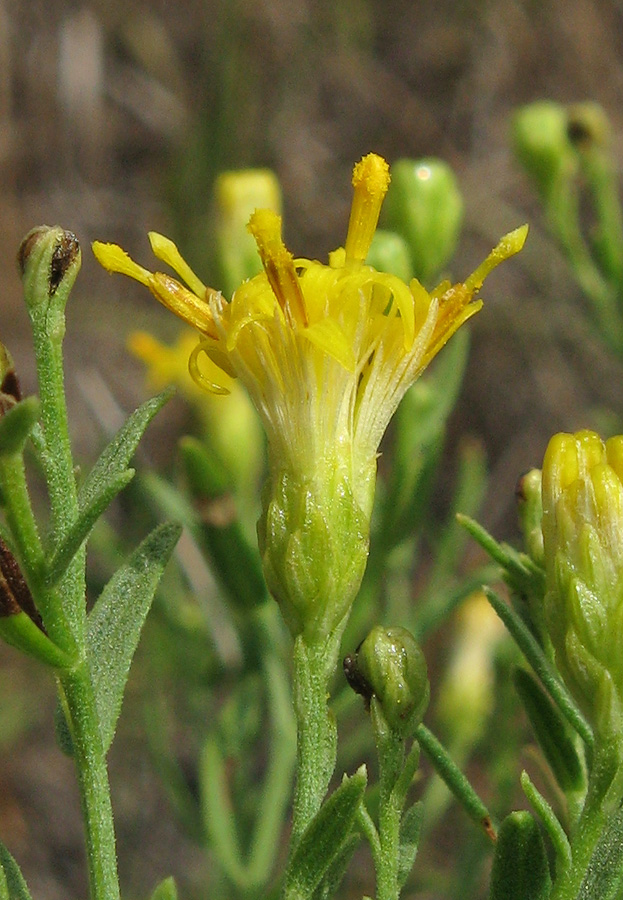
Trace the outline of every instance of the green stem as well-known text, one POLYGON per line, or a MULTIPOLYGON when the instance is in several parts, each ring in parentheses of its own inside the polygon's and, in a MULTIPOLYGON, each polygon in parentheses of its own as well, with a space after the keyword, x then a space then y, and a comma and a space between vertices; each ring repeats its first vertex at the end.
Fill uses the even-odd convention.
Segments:
POLYGON ((303 833, 320 808, 327 791, 335 766, 337 749, 337 731, 334 718, 328 707, 328 682, 336 667, 342 629, 339 625, 323 644, 309 645, 301 635, 296 638, 294 648, 293 697, 297 728, 297 776, 294 800, 291 848, 291 854, 298 844, 303 833))
POLYGON ((596 754, 590 778, 586 802, 571 839, 571 865, 561 873, 561 877, 557 878, 549 900, 577 900, 580 888, 585 878, 598 844, 614 811, 619 808, 623 794, 623 782, 619 750, 615 741, 613 745, 600 748, 596 754))
POLYGON ((376 868, 377 900, 398 900, 399 893, 398 878, 400 828, 404 798, 395 788, 400 775, 404 759, 404 740, 391 730, 387 730, 380 737, 375 727, 379 760, 380 787, 379 810, 379 828, 380 852, 376 868))
POLYGON ((61 700, 70 729, 82 805, 89 874, 91 900, 119 900, 120 895, 117 870, 115 837, 106 760, 102 745, 94 693, 87 665, 84 661, 77 669, 59 677, 61 700))
MULTIPOLYGON (((41 234, 25 265, 24 289, 32 327, 41 407, 42 443, 41 461, 46 479, 50 504, 51 530, 50 556, 54 555, 78 515, 78 497, 69 432, 63 369, 64 306, 79 268, 79 259, 73 239, 67 240, 68 234, 53 231, 41 234), (58 284, 53 283, 55 274, 63 276, 58 284)), ((80 652, 80 661, 75 669, 58 674, 59 694, 71 734, 84 819, 91 900, 118 900, 119 896, 114 829, 106 760, 102 742, 96 702, 86 650, 86 554, 83 546, 76 554, 55 592, 62 601, 62 617, 60 604, 50 602, 49 626, 69 631, 80 652)))
MULTIPOLYGON (((64 386, 62 340, 64 333, 64 316, 60 310, 55 314, 31 316, 38 375, 42 428, 45 441, 45 452, 42 456, 50 503, 53 545, 56 549, 78 515, 77 487, 70 441, 64 386)), ((81 548, 76 554, 64 577, 58 586, 58 591, 63 597, 63 608, 75 637, 79 642, 83 641, 86 616, 85 591, 85 549, 81 548)))

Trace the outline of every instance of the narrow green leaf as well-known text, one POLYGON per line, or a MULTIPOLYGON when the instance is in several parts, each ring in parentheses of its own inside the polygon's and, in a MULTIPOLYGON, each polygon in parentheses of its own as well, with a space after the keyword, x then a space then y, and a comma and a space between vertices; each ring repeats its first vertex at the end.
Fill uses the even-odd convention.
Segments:
POLYGON ((556 854, 556 873, 557 877, 571 866, 572 860, 571 848, 566 834, 551 806, 538 790, 529 777, 528 773, 523 771, 520 779, 522 788, 526 797, 537 815, 551 840, 556 854))
POLYGON ((0 841, 0 900, 32 900, 31 896, 23 876, 19 867, 15 860, 4 845, 0 841))
POLYGON ((485 833, 491 840, 495 840, 495 833, 491 815, 484 803, 461 770, 450 756, 445 748, 435 736, 422 722, 415 731, 415 736, 422 749, 439 775, 443 780, 469 816, 485 833))
POLYGON ((173 877, 169 877, 162 881, 156 888, 151 896, 151 900, 177 900, 178 896, 176 886, 173 877))
POLYGON ((125 471, 130 460, 133 455, 140 440, 151 420, 170 398, 174 392, 174 388, 169 388, 147 401, 134 411, 104 450, 83 483, 79 493, 79 504, 81 511, 91 507, 98 497, 107 492, 109 484, 125 471))
POLYGON ((292 857, 286 873, 283 894, 284 900, 305 900, 312 897, 325 876, 345 851, 358 808, 363 799, 367 781, 365 768, 361 767, 353 776, 344 778, 343 782, 325 802, 305 831, 292 857))
MULTIPOLYGON (((544 844, 538 825, 528 811, 516 811, 505 818, 500 827, 493 864, 489 900, 548 900, 551 889, 551 878, 544 844)), ((600 894, 594 894, 593 900, 597 898, 600 894)))
POLYGON ((7 411, 0 419, 0 455, 11 455, 21 451, 39 416, 39 402, 36 397, 32 396, 21 401, 7 411))
POLYGON ((587 748, 592 749, 594 742, 592 731, 570 694, 532 633, 516 612, 490 589, 485 586, 484 591, 491 605, 500 618, 565 718, 585 742, 587 748))
POLYGON ((210 848, 231 881, 239 886, 245 883, 246 875, 237 834, 235 816, 227 786, 227 780, 225 772, 225 762, 214 733, 208 735, 202 749, 199 775, 203 822, 210 848))
POLYGON ((576 900, 619 900, 623 894, 623 809, 619 809, 611 817, 598 842, 579 890, 576 900))
POLYGON ((78 518, 74 523, 55 552, 49 565, 46 577, 46 583, 49 588, 53 587, 63 576, 75 555, 89 535, 96 522, 117 494, 126 487, 133 477, 135 473, 133 469, 127 469, 101 483, 99 492, 91 494, 86 505, 81 507, 78 518))
POLYGON ((403 816, 400 828, 399 845, 399 856, 397 878, 399 890, 404 886, 413 867, 417 853, 424 810, 424 804, 419 800, 409 808, 403 816))
POLYGON ((582 790, 585 786, 585 778, 583 768, 571 736, 570 728, 558 709, 550 700, 533 676, 524 669, 517 669, 514 674, 515 685, 524 706, 539 745, 561 789, 565 792, 582 790))
POLYGON ((161 576, 181 533, 181 526, 169 523, 159 526, 140 544, 128 561, 117 570, 100 595, 87 619, 87 645, 97 704, 103 745, 106 752, 112 742, 131 661, 139 641, 140 633, 161 576))

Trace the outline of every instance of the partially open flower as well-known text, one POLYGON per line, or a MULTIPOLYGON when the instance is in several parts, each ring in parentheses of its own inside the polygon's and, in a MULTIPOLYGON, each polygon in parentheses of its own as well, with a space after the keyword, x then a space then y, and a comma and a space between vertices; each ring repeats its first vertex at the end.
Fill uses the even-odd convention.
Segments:
POLYGON ((280 216, 270 210, 256 210, 248 226, 256 241, 264 271, 240 285, 229 302, 198 279, 171 242, 159 235, 150 235, 154 253, 175 270, 187 286, 165 274, 149 272, 136 264, 116 245, 95 243, 94 253, 105 268, 129 275, 147 286, 160 301, 199 331, 202 337, 190 358, 190 372, 210 390, 225 392, 225 381, 214 375, 207 384, 198 361, 204 353, 227 375, 240 378, 258 410, 268 437, 271 474, 265 493, 259 536, 267 582, 294 634, 304 632, 310 641, 321 641, 344 619, 358 589, 366 563, 378 447, 382 436, 403 395, 454 332, 482 306, 476 295, 489 271, 524 245, 526 226, 506 236, 464 284, 443 283, 429 294, 416 279, 409 284, 365 264, 389 181, 389 167, 382 158, 371 153, 354 166, 354 195, 345 246, 330 255, 329 265, 292 255, 282 241, 280 216))

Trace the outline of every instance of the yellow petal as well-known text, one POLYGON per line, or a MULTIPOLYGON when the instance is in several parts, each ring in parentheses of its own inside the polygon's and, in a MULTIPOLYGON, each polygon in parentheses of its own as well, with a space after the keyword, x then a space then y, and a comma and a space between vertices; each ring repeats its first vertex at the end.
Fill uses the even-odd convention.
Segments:
POLYGON ((177 247, 173 241, 158 233, 149 231, 148 235, 153 253, 157 258, 171 267, 182 279, 193 292, 202 298, 206 295, 206 287, 182 257, 177 247))
POLYGON ((112 273, 119 273, 130 277, 145 285, 149 285, 149 280, 151 273, 133 261, 125 251, 119 246, 115 244, 96 241, 92 243, 92 249, 95 256, 99 263, 108 271, 112 273))
POLYGON ((337 322, 332 319, 323 319, 303 330, 302 334, 316 347, 333 358, 349 372, 354 372, 356 367, 355 356, 351 345, 337 322))

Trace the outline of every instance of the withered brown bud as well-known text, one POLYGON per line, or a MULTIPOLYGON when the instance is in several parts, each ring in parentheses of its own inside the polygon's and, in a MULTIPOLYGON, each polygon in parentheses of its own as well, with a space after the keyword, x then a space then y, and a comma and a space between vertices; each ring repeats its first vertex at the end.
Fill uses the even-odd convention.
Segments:
POLYGON ((36 607, 30 590, 24 578, 18 563, 14 556, 2 538, 0 536, 0 618, 19 614, 24 611, 34 623, 45 633, 41 617, 36 607))

